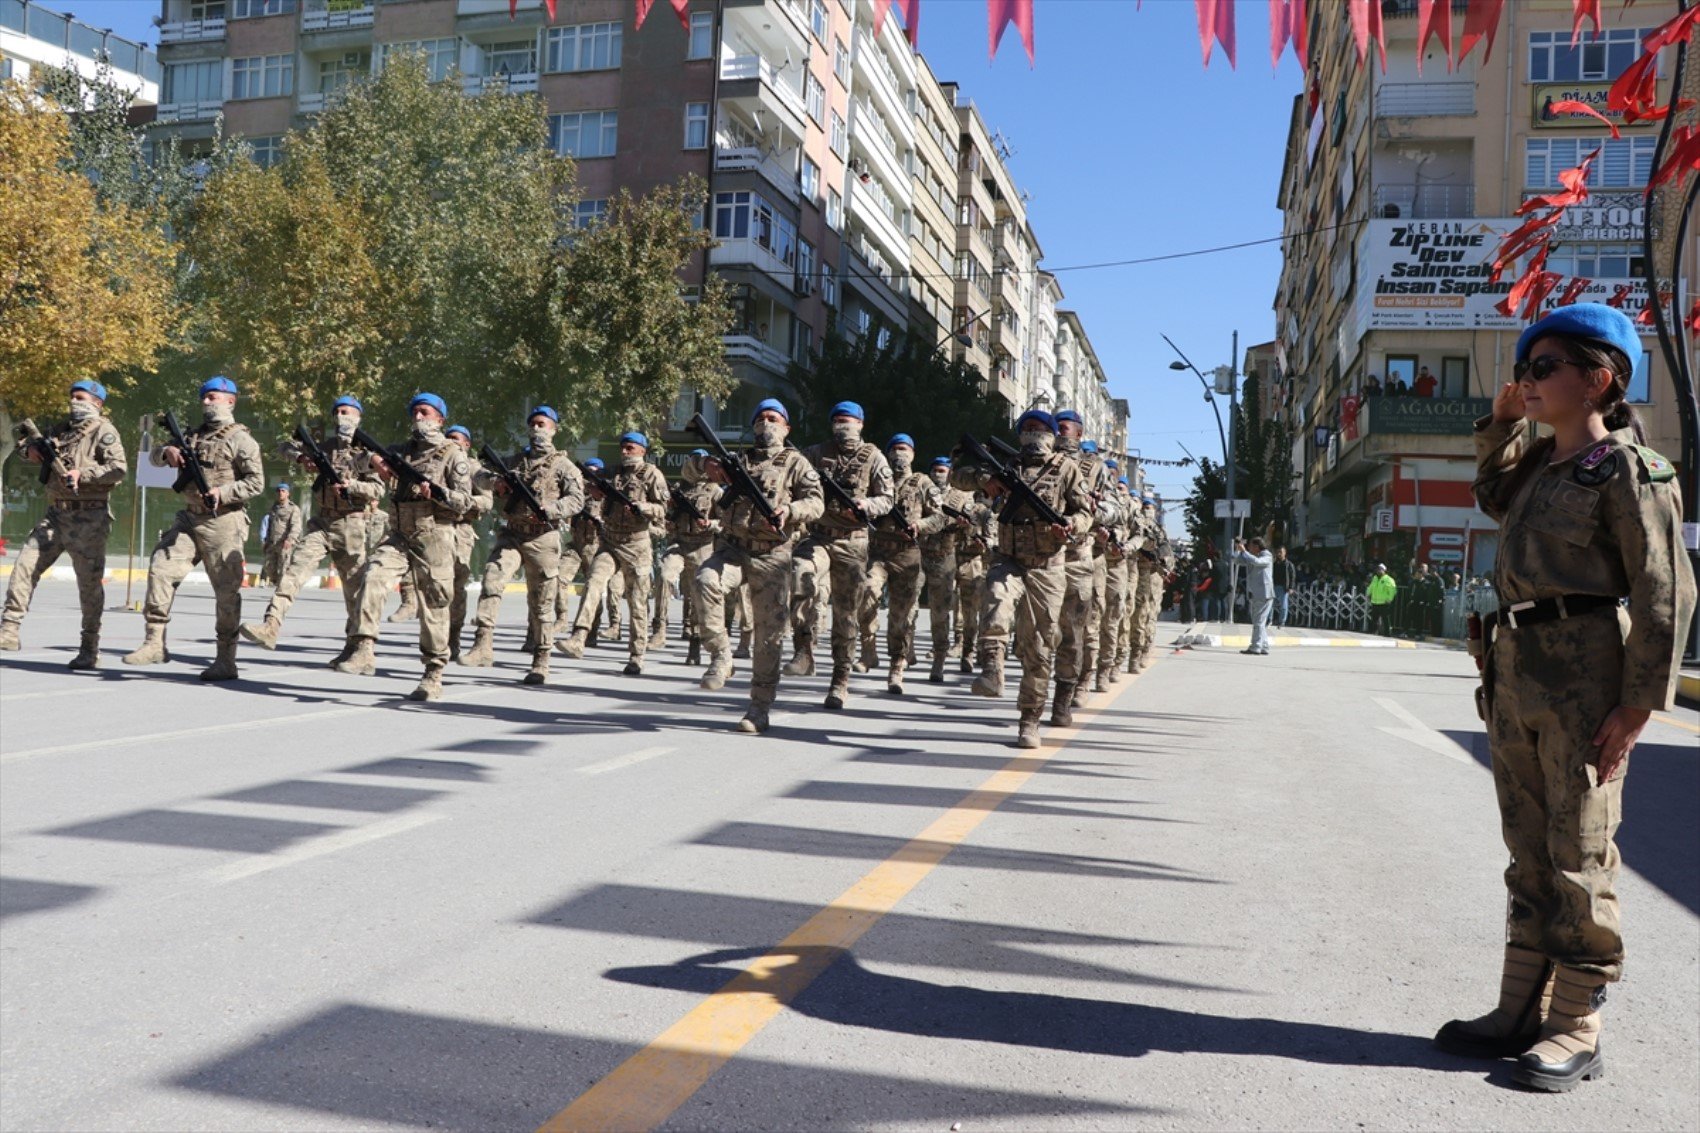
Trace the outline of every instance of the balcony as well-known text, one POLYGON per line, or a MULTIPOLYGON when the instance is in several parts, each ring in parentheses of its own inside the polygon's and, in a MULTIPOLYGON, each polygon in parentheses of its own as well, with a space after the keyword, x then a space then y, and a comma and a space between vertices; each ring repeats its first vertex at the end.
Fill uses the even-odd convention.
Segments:
POLYGON ((858 27, 854 35, 853 70, 867 77, 867 82, 857 84, 858 88, 870 90, 883 101, 886 112, 902 120, 910 119, 902 98, 903 85, 867 29, 858 27))
POLYGON ((1439 82, 1385 83, 1376 89, 1375 112, 1377 118, 1475 115, 1475 84, 1471 81, 1443 81, 1439 82))
POLYGON ((1475 216, 1474 185, 1427 184, 1388 184, 1376 186, 1374 193, 1374 217, 1379 218, 1428 219, 1467 218, 1475 216))
POLYGON ((304 115, 320 113, 336 104, 345 96, 350 84, 345 84, 332 90, 316 92, 304 92, 299 95, 297 101, 297 112, 304 115))
POLYGON ((343 31, 371 27, 375 18, 375 9, 372 3, 360 4, 343 3, 338 0, 319 0, 302 13, 301 32, 306 33, 343 31))
POLYGON ((796 274, 795 266, 776 255, 765 243, 752 237, 719 239, 709 251, 709 264, 719 267, 752 267, 764 272, 779 282, 787 292, 794 290, 796 274))
POLYGON ((156 120, 160 122, 185 122, 213 120, 223 111, 223 100, 204 100, 173 103, 163 103, 158 106, 156 120))
POLYGON ((764 91, 770 91, 781 105, 793 116, 799 129, 807 114, 806 106, 800 92, 788 83, 780 71, 760 55, 722 56, 719 79, 724 83, 747 81, 759 81, 764 91))
POLYGON ((909 251, 907 237, 899 230, 896 210, 890 198, 876 180, 853 182, 850 195, 846 201, 848 214, 862 223, 870 235, 898 262, 907 262, 909 251))
POLYGON ((787 373, 790 360, 785 353, 773 347, 755 335, 745 334, 722 335, 724 353, 727 361, 748 361, 782 378, 787 373))
POLYGON ((773 186, 782 192, 788 201, 797 202, 800 198, 800 186, 795 170, 787 167, 763 149, 751 146, 730 146, 720 145, 715 150, 714 167, 717 172, 753 171, 758 173, 773 186))
POLYGON ((180 21, 160 24, 160 45, 223 40, 226 34, 226 21, 222 19, 206 19, 204 20, 180 21))
POLYGON ((502 94, 515 94, 536 93, 539 88, 539 74, 535 71, 518 73, 490 75, 462 75, 463 90, 470 95, 493 93, 502 94))

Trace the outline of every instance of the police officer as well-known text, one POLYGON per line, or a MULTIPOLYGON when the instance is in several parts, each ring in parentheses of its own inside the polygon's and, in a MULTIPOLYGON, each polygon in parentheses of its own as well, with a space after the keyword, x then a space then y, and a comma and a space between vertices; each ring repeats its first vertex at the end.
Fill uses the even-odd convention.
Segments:
MULTIPOLYGON (((48 464, 36 445, 25 446, 23 460, 41 464, 48 506, 19 551, 7 589, 3 614, 0 618, 0 651, 20 649, 19 626, 29 608, 37 582, 62 552, 70 557, 78 584, 82 620, 79 650, 67 665, 72 669, 92 669, 98 665, 98 645, 102 616, 106 547, 112 521, 108 500, 112 488, 122 482, 127 472, 127 459, 115 425, 103 412, 108 390, 98 381, 82 380, 69 387, 69 420, 50 429, 45 438, 55 455, 48 464)), ((28 419, 17 425, 21 438, 40 431, 28 419)))
POLYGON ((543 684, 548 674, 561 547, 559 526, 582 508, 585 498, 583 476, 568 454, 557 451, 553 445, 559 416, 549 405, 535 407, 527 417, 528 444, 506 461, 509 468, 543 508, 539 515, 517 495, 505 478, 485 467, 474 474, 474 485, 503 499, 503 520, 483 574, 481 596, 477 606, 475 641, 464 662, 471 667, 487 667, 493 663, 492 641, 496 619, 505 585, 517 571, 523 570, 527 595, 528 639, 533 643, 532 662, 522 682, 529 685, 543 684))
POLYGON ((894 481, 893 509, 877 520, 870 538, 870 560, 861 600, 860 629, 865 655, 874 640, 881 592, 889 585, 890 594, 887 623, 887 637, 889 658, 888 693, 903 695, 903 678, 913 647, 914 623, 922 580, 921 538, 938 534, 946 520, 939 506, 938 492, 929 477, 913 469, 915 450, 913 439, 906 433, 897 433, 887 442, 886 455, 894 481))
MULTIPOLYGON (((620 463, 610 483, 630 501, 631 507, 604 494, 592 478, 586 485, 591 496, 603 500, 603 538, 587 578, 585 593, 571 637, 557 647, 566 657, 582 657, 603 593, 609 590, 610 580, 617 575, 624 581, 630 616, 628 661, 623 670, 626 675, 640 675, 648 642, 648 609, 654 563, 654 527, 664 522, 669 495, 664 473, 645 460, 649 446, 646 435, 634 430, 620 435, 620 463)), ((608 600, 611 607, 616 599, 610 593, 608 600)))
MULTIPOLYGON (((1096 507, 1084 481, 1079 464, 1071 455, 1056 451, 1057 423, 1049 413, 1031 408, 1016 421, 1021 454, 1011 472, 1065 521, 1061 524, 1049 524, 1025 498, 1018 496, 991 471, 963 465, 953 473, 953 484, 961 489, 978 488, 1004 500, 999 517, 997 545, 987 577, 986 602, 979 629, 984 670, 971 687, 978 696, 1001 697, 1004 691, 1004 661, 1012 643, 1023 669, 1018 698, 1018 748, 1039 747, 1039 723, 1050 686, 1066 587, 1065 552, 1070 537, 1088 533, 1096 507)), ((1064 723, 1070 722, 1072 693, 1057 700, 1064 723)))
MULTIPOLYGON (((460 662, 462 658, 461 642, 467 607, 467 590, 470 583, 472 555, 478 540, 477 521, 494 509, 494 497, 488 487, 478 485, 475 477, 469 505, 454 524, 454 563, 453 590, 449 614, 449 649, 451 662, 460 662)), ((462 451, 471 454, 472 436, 466 425, 454 424, 445 429, 445 436, 461 447, 462 451)))
MULTIPOLYGON (((752 594, 753 654, 749 706, 737 729, 750 735, 765 732, 778 687, 792 581, 792 558, 796 532, 820 516, 824 505, 818 475, 806 458, 784 444, 790 430, 788 410, 776 399, 766 399, 757 406, 751 424, 756 443, 739 458, 778 521, 770 524, 753 500, 726 487, 715 505, 721 528, 714 549, 697 572, 700 597, 700 633, 711 657, 700 687, 713 691, 723 687, 732 670, 731 643, 726 628, 727 597, 741 582, 748 585, 752 594)), ((712 458, 707 464, 707 473, 716 484, 731 479, 712 458)))
POLYGON ((199 674, 203 681, 219 681, 237 679, 236 645, 240 622, 241 590, 245 573, 244 547, 251 526, 244 504, 265 488, 259 446, 246 427, 234 421, 238 386, 221 374, 210 378, 199 387, 204 422, 186 434, 186 441, 200 463, 209 491, 205 496, 186 469, 185 453, 173 444, 154 448, 150 458, 155 465, 183 469, 174 485, 186 504, 163 534, 151 555, 144 603, 145 635, 142 645, 122 658, 127 665, 149 665, 169 661, 165 631, 178 587, 198 558, 214 590, 217 655, 214 663, 199 674))
POLYGON ((805 676, 814 672, 813 649, 820 624, 823 599, 831 602, 832 679, 824 704, 828 709, 841 709, 849 696, 849 685, 859 633, 859 610, 869 559, 868 525, 891 510, 895 498, 891 468, 878 446, 862 440, 864 414, 860 404, 843 400, 831 410, 832 440, 808 447, 803 453, 823 478, 829 477, 842 487, 854 503, 854 511, 840 504, 828 506, 811 526, 808 537, 793 556, 792 617, 795 654, 786 672, 805 676))
MULTIPOLYGON (((350 396, 339 397, 333 405, 334 430, 320 445, 337 476, 325 477, 316 470, 311 495, 314 513, 289 556, 261 623, 245 623, 239 628, 242 637, 269 650, 276 647, 284 620, 306 580, 317 572, 327 554, 342 583, 345 606, 344 642, 354 630, 358 609, 354 597, 354 578, 368 554, 369 510, 378 507, 384 488, 371 467, 369 455, 352 440, 363 416, 363 403, 350 396)), ((303 467, 314 468, 313 461, 299 445, 290 442, 281 451, 303 467)), ((346 657, 347 645, 331 662, 332 666, 346 657)))
POLYGON ((455 572, 455 525, 470 504, 473 490, 470 460, 459 444, 444 434, 448 408, 441 397, 424 391, 412 397, 408 407, 414 423, 408 442, 395 454, 425 481, 415 485, 399 475, 384 454, 371 454, 372 468, 381 479, 399 481, 393 493, 394 521, 385 540, 361 566, 356 585, 359 614, 346 659, 334 666, 344 673, 369 674, 375 671, 374 647, 387 594, 402 576, 412 576, 420 601, 419 649, 425 669, 420 682, 406 699, 431 702, 442 697, 441 675, 449 660, 449 616, 455 572))
POLYGON ((1620 858, 1615 842, 1628 757, 1652 711, 1670 707, 1696 589, 1682 538, 1680 489, 1669 461, 1640 444, 1640 424, 1624 398, 1642 344, 1629 317, 1601 303, 1560 307, 1525 330, 1517 345, 1516 381, 1500 388, 1490 415, 1476 421, 1477 503, 1501 525, 1495 589, 1503 604, 1489 619, 1483 697, 1504 839, 1509 850, 1507 932, 1499 1004, 1484 1017, 1448 1022, 1436 1036, 1436 1045, 1455 1053, 1490 1058, 1519 1057, 1513 1079, 1530 1088, 1562 1092, 1603 1073, 1600 1010, 1608 984, 1620 978, 1624 955, 1615 888, 1620 858), (1534 439, 1527 422, 1548 426, 1552 435, 1534 439))

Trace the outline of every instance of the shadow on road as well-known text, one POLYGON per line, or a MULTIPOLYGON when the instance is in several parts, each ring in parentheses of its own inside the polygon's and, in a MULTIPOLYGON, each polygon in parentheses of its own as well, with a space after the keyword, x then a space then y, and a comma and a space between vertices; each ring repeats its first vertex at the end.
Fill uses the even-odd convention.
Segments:
POLYGON ((94 896, 101 889, 93 886, 47 882, 21 878, 0 876, 0 920, 23 915, 49 911, 79 903, 94 896))

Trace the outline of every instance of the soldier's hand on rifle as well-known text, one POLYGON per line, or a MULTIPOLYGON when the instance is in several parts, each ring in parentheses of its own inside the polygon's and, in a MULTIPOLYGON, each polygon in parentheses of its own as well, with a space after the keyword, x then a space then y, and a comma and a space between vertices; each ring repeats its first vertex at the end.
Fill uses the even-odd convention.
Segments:
POLYGON ((22 451, 22 457, 25 461, 36 464, 42 463, 43 459, 42 454, 31 444, 24 447, 22 451))
POLYGON ((428 483, 421 483, 416 487, 420 498, 428 500, 432 498, 432 486, 428 483))
POLYGON ((224 501, 222 497, 223 490, 222 487, 212 487, 205 495, 205 500, 208 506, 215 509, 221 506, 224 501))
POLYGON ((182 468, 184 464, 184 456, 182 450, 175 446, 165 446, 161 452, 161 457, 168 466, 175 468, 182 468))
POLYGON ((717 457, 709 457, 705 462, 705 472, 710 481, 717 484, 724 485, 731 482, 724 467, 717 457))
POLYGON ((371 468, 381 479, 395 479, 395 474, 384 457, 376 453, 371 453, 370 458, 371 468))
POLYGON ((1058 540, 1066 540, 1070 533, 1069 527, 1065 524, 1050 524, 1049 526, 1052 533, 1058 540))
POLYGON ((788 518, 788 507, 775 507, 775 526, 779 529, 783 529, 786 525, 788 518))
POLYGON ((1008 493, 1009 489, 1000 478, 994 475, 988 478, 983 489, 987 496, 995 499, 1008 493))
POLYGON ((1106 529, 1101 527, 1095 529, 1095 536, 1097 543, 1101 546, 1108 546, 1110 540, 1109 538, 1110 532, 1106 529))
POLYGON ((594 500, 601 501, 605 499, 605 494, 595 483, 588 483, 586 487, 587 494, 594 500))
POLYGON ((510 490, 507 480, 505 479, 497 479, 494 483, 492 489, 494 493, 499 496, 505 496, 509 494, 510 490))
POLYGON ((81 470, 75 468, 68 470, 65 475, 64 480, 66 487, 73 492, 77 491, 80 480, 81 470))

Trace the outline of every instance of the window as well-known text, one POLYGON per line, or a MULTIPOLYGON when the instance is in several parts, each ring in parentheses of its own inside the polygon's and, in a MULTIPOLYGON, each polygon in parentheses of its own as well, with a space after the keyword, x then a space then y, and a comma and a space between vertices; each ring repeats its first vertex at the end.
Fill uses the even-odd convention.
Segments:
POLYGON ((284 138, 282 135, 271 135, 244 139, 250 150, 251 159, 262 168, 269 168, 281 162, 284 138))
POLYGON ((330 93, 350 84, 360 76, 370 72, 371 60, 369 53, 349 53, 355 57, 351 64, 346 56, 319 62, 318 93, 330 93))
POLYGON ((622 28, 620 23, 606 22, 554 28, 548 30, 546 44, 546 69, 551 72, 573 72, 616 69, 621 65, 622 28))
POLYGON ((1650 354, 1643 350, 1636 359, 1632 376, 1627 388, 1625 399, 1628 403, 1645 404, 1650 402, 1650 354))
POLYGON ((1578 166, 1583 158, 1597 147, 1602 151, 1591 169, 1588 184, 1590 189, 1642 187, 1649 177, 1657 139, 1653 135, 1602 140, 1580 137, 1530 138, 1525 141, 1526 168, 1525 187, 1529 191, 1561 187, 1557 177, 1563 171, 1578 166))
POLYGON ((405 54, 417 53, 423 56, 428 79, 431 83, 446 80, 458 64, 458 44, 456 38, 443 38, 430 40, 397 42, 381 45, 381 61, 384 66, 393 58, 398 58, 405 54))
POLYGON ((1573 47, 1571 33, 1563 31, 1534 31, 1529 34, 1529 82, 1614 81, 1641 53, 1641 41, 1654 29, 1644 28, 1612 28, 1596 37, 1585 37, 1573 47))
POLYGON ((833 71, 838 80, 846 87, 850 86, 851 76, 851 57, 848 49, 842 40, 834 40, 833 71))
POLYGON ((809 21, 811 29, 816 39, 824 43, 829 25, 829 17, 826 0, 810 0, 809 21))
POLYGON ((481 73, 485 77, 505 77, 518 74, 531 74, 537 72, 535 41, 515 41, 488 45, 483 47, 481 73))
POLYGON ((294 91, 294 55, 272 55, 234 59, 232 63, 232 99, 249 99, 290 95, 294 91))
POLYGON ((822 301, 826 306, 834 308, 838 307, 838 281, 836 277, 830 270, 823 266, 821 276, 821 287, 822 301))
POLYGON ((691 14, 686 59, 691 60, 709 59, 713 53, 713 12, 697 12, 691 14))
POLYGON ((222 65, 217 59, 196 62, 168 64, 164 67, 161 100, 163 104, 171 105, 198 102, 222 102, 223 98, 222 65))
POLYGON ((714 237, 719 240, 736 239, 747 239, 749 235, 750 203, 754 194, 747 191, 717 193, 714 197, 714 237))
POLYGON ((812 284, 817 268, 817 252, 814 246, 807 241, 799 238, 796 269, 799 282, 805 284, 812 284))
POLYGON ((617 143, 617 111, 608 110, 550 115, 549 122, 551 147, 559 154, 580 159, 610 157, 615 154, 617 143))
POLYGON ((573 220, 576 228, 582 230, 591 228, 605 218, 609 202, 605 199, 580 200, 575 204, 573 220))
POLYGON ((813 328, 799 320, 792 322, 793 338, 792 359, 800 365, 808 365, 812 351, 813 333, 813 328))
POLYGON ((817 125, 825 125, 825 86, 811 73, 806 76, 805 83, 805 99, 809 115, 817 125))
POLYGON ((805 155, 802 160, 800 183, 803 196, 809 201, 818 205, 819 199, 820 170, 818 165, 805 155))
POLYGON ((1383 377, 1383 391, 1387 391, 1395 379, 1402 380, 1408 389, 1415 381, 1418 370, 1418 358, 1413 355, 1388 355, 1386 361, 1385 373, 1383 377))
POLYGON ((841 230, 843 225, 843 199, 841 193, 836 189, 829 187, 826 212, 826 220, 829 227, 835 231, 841 230))
POLYGON ((835 111, 831 111, 830 116, 829 139, 830 147, 834 153, 841 157, 845 156, 847 148, 847 134, 845 120, 835 111))
POLYGON ((226 18, 227 12, 226 0, 191 0, 186 18, 191 21, 222 20, 226 18))
POLYGON ((797 260, 797 236, 794 224, 775 209, 773 205, 759 194, 749 191, 715 193, 714 216, 714 237, 721 240, 747 239, 764 248, 790 268, 795 269, 797 260))
POLYGON ((297 0, 232 0, 230 15, 232 19, 241 19, 280 15, 294 12, 297 8, 297 0))
POLYGON ((1549 270, 1572 276, 1584 276, 1591 279, 1637 279, 1645 277, 1643 250, 1639 243, 1580 243, 1558 242, 1553 245, 1548 265, 1549 270))
POLYGON ((707 148, 709 131, 709 104, 705 102, 693 102, 685 104, 685 127, 684 148, 690 150, 707 148))
POLYGON ((1469 380, 1469 357, 1456 356, 1452 357, 1442 357, 1439 396, 1445 398, 1463 398, 1468 396, 1469 380))

